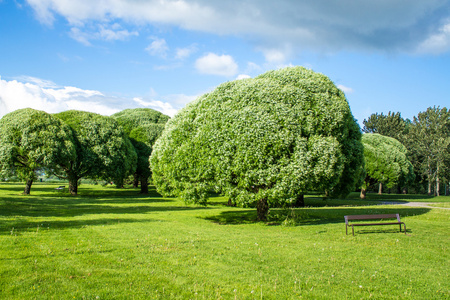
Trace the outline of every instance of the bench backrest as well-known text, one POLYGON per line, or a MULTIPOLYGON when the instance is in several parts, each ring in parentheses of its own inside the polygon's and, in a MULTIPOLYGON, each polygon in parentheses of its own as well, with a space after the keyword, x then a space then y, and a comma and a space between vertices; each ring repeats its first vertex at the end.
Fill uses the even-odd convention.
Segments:
POLYGON ((348 221, 351 220, 370 220, 389 219, 396 218, 399 223, 400 221, 401 223, 399 214, 398 213, 396 214, 382 214, 362 215, 352 215, 344 216, 345 220, 345 223, 348 224, 348 221))

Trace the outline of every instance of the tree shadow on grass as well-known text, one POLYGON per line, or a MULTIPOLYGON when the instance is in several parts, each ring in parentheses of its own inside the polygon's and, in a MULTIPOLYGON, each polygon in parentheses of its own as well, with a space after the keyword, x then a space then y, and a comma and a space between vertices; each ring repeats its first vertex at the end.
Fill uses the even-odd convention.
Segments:
POLYGON ((62 230, 70 228, 87 228, 91 226, 108 226, 117 225, 125 223, 138 223, 161 222, 163 221, 148 218, 142 219, 120 218, 97 218, 99 219, 55 220, 51 220, 31 221, 20 219, 8 220, 1 223, 0 230, 0 235, 20 235, 26 232, 33 232, 37 234, 51 230, 62 230))
MULTIPOLYGON (((393 208, 355 207, 339 208, 308 208, 286 209, 271 209, 268 218, 267 222, 259 222, 268 225, 281 225, 285 222, 292 226, 319 225, 337 223, 344 223, 344 215, 350 215, 373 214, 392 214, 399 213, 401 217, 419 215, 429 212, 430 208, 398 207, 393 208)), ((258 223, 256 216, 256 210, 231 209, 231 210, 222 212, 217 215, 202 218, 221 225, 238 225, 243 224, 258 223)))

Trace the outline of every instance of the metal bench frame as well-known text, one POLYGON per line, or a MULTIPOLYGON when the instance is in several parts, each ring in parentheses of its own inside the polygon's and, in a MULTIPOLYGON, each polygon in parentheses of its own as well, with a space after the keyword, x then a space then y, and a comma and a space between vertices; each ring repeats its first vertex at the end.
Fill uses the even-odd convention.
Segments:
POLYGON ((406 227, 405 223, 400 220, 400 216, 397 212, 397 214, 383 214, 361 215, 350 215, 344 216, 346 225, 346 235, 348 235, 348 231, 347 230, 350 225, 352 228, 352 233, 354 237, 354 226, 366 226, 389 225, 399 225, 400 231, 401 233, 402 231, 401 225, 403 224, 404 228, 404 232, 406 235, 406 227), (393 222, 373 223, 357 223, 349 224, 349 220, 382 220, 385 219, 397 219, 397 222, 393 222))

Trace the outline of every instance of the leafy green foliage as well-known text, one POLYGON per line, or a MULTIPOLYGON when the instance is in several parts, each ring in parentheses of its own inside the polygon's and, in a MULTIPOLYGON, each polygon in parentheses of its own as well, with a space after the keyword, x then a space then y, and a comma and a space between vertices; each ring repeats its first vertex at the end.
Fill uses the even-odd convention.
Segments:
POLYGON ((308 191, 327 191, 335 195, 344 195, 353 190, 361 174, 363 159, 363 149, 360 140, 360 130, 352 115, 344 94, 325 76, 300 67, 295 67, 268 72, 255 78, 224 83, 210 93, 202 96, 182 110, 168 122, 160 139, 156 142, 151 158, 154 182, 159 192, 165 195, 176 195, 188 202, 205 203, 211 190, 223 193, 236 203, 245 206, 251 206, 261 199, 267 199, 270 206, 293 204, 297 197, 308 191))
POLYGON ((450 112, 446 107, 442 108, 438 107, 430 107, 424 112, 420 112, 416 118, 415 116, 410 127, 410 133, 408 137, 407 145, 410 150, 412 159, 419 176, 425 179, 428 183, 428 193, 432 194, 432 185, 436 184, 436 191, 439 195, 439 183, 440 179, 446 179, 447 183, 450 179, 450 112))
POLYGON ((400 112, 394 113, 389 111, 388 115, 380 114, 376 113, 371 115, 368 119, 363 121, 364 126, 363 128, 363 132, 368 133, 378 133, 384 136, 391 137, 403 142, 406 136, 408 129, 409 120, 405 121, 401 116, 400 112))
POLYGON ((55 172, 60 176, 69 180, 69 189, 71 193, 76 194, 76 182, 83 177, 99 178, 108 180, 113 179, 122 178, 135 171, 137 156, 133 146, 120 125, 112 118, 89 112, 70 110, 55 115, 62 120, 72 128, 76 139, 76 148, 77 156, 73 159, 67 161, 55 172))
POLYGON ((27 187, 24 194, 29 194, 32 182, 36 177, 36 171, 39 169, 55 169, 59 165, 76 157, 74 141, 70 128, 58 119, 49 114, 42 111, 27 108, 14 111, 4 116, 0 121, 0 164, 3 176, 7 177, 13 174, 17 175, 21 179, 27 181, 27 187))
POLYGON ((163 130, 166 122, 169 120, 169 117, 155 110, 146 108, 139 108, 135 109, 127 109, 111 116, 123 127, 125 132, 129 137, 134 147, 137 154, 137 165, 135 175, 141 180, 141 193, 148 193, 147 181, 151 174, 149 163, 149 158, 151 154, 153 145, 163 130))
POLYGON ((377 134, 364 134, 362 137, 362 142, 364 146, 364 154, 366 174, 363 189, 367 189, 371 184, 381 182, 390 188, 398 184, 405 185, 413 181, 414 179, 414 174, 413 167, 407 156, 407 149, 400 142, 393 138, 377 134))

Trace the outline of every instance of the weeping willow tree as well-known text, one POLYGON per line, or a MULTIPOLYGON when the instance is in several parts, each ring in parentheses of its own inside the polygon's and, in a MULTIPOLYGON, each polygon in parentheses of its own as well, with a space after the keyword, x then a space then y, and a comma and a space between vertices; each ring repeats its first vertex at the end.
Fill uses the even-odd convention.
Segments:
POLYGON ((178 196, 188 202, 206 203, 210 190, 227 195, 236 205, 257 207, 258 220, 266 220, 270 206, 291 205, 301 200, 306 192, 313 191, 325 192, 334 196, 344 196, 354 189, 360 181, 363 161, 363 150, 360 129, 352 115, 344 93, 326 76, 301 67, 293 67, 265 73, 253 79, 238 80, 222 84, 212 92, 202 96, 182 110, 168 122, 165 129, 155 145, 150 159, 154 182, 158 191, 164 195, 178 196))

